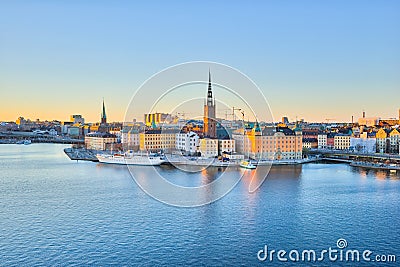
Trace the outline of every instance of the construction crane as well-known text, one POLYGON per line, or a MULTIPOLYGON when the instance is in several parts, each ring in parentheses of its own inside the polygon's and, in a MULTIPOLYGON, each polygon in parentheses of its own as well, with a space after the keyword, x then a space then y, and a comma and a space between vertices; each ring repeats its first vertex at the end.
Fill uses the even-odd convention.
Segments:
POLYGON ((239 108, 232 107, 232 121, 236 121, 235 115, 235 111, 240 111, 243 109, 239 108))

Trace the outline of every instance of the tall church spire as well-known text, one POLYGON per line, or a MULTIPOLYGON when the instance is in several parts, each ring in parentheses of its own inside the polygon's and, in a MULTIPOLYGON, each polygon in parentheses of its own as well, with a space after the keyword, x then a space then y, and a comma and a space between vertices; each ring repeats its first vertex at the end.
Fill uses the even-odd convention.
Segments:
POLYGON ((207 99, 204 108, 203 132, 205 137, 212 138, 216 138, 217 136, 217 132, 216 117, 215 115, 216 111, 215 104, 215 100, 213 97, 212 91, 211 74, 210 69, 209 71, 209 80, 208 84, 207 99))
POLYGON ((106 124, 107 122, 106 111, 105 107, 104 98, 103 99, 102 111, 101 118, 101 122, 102 124, 106 124))
POLYGON ((209 80, 208 87, 207 100, 207 104, 208 106, 212 106, 213 104, 212 86, 211 81, 211 77, 210 68, 209 70, 209 80))

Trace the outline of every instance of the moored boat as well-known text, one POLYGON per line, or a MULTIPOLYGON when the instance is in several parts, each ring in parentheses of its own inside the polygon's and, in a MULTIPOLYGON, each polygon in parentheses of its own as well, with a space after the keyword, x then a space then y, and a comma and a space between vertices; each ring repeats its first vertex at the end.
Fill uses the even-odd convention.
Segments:
POLYGON ((247 169, 256 169, 256 165, 253 164, 249 161, 243 160, 242 162, 241 160, 240 167, 247 169))

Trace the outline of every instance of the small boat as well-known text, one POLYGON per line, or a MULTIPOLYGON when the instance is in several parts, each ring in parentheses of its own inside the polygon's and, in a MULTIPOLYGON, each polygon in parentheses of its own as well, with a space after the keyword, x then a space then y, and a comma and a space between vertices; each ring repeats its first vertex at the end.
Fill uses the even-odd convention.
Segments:
POLYGON ((31 140, 24 140, 23 144, 26 145, 30 145, 32 143, 31 140))
POLYGON ((256 169, 256 165, 253 164, 249 161, 244 161, 246 160, 242 161, 241 160, 240 167, 247 169, 256 169))

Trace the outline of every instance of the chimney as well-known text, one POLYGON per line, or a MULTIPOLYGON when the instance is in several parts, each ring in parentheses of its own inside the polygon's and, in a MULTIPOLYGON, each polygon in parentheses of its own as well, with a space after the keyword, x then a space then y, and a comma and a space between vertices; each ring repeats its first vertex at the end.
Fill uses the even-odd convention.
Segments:
POLYGON ((363 111, 363 118, 365 118, 365 111, 363 111))

